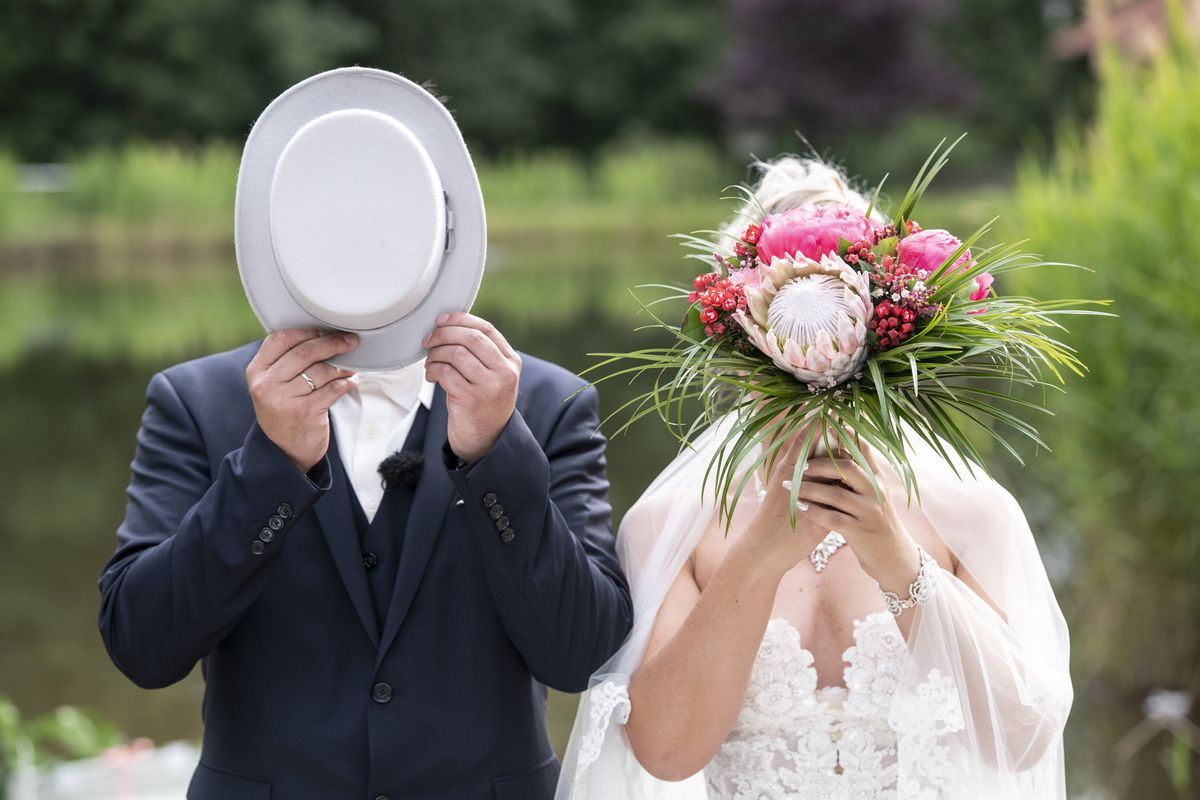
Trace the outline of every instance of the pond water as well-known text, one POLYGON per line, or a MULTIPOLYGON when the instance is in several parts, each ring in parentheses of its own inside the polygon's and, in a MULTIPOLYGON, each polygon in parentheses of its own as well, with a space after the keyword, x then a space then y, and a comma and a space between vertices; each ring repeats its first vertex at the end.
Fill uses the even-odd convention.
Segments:
MULTIPOLYGON (((95 710, 129 736, 147 736, 159 742, 199 736, 202 684, 198 671, 176 686, 148 693, 133 686, 109 663, 97 632, 98 571, 111 552, 124 505, 124 492, 147 381, 155 371, 184 359, 238 345, 261 335, 237 279, 231 252, 200 263, 145 262, 122 259, 0 276, 0 474, 0 695, 8 695, 28 717, 67 703, 95 710)), ((680 261, 678 248, 668 240, 615 238, 544 246, 495 244, 476 311, 494 322, 518 348, 579 371, 594 362, 588 352, 631 349, 661 342, 632 330, 640 322, 627 286, 666 279, 686 280, 691 268, 680 261)), ((1079 674, 1077 705, 1068 742, 1073 784, 1080 790, 1104 784, 1114 740, 1140 720, 1139 698, 1115 696, 1079 674)), ((630 435, 612 440, 607 458, 617 519, 674 453, 674 441, 652 421, 645 421, 630 435)), ((1134 764, 1132 797, 1172 797, 1155 748, 1134 764)), ((551 731, 558 748, 565 742, 574 710, 574 698, 556 695, 551 706, 551 731)), ((602 387, 603 412, 615 410, 634 390, 615 381, 602 387)))
MULTIPOLYGON (((28 717, 67 703, 93 709, 129 736, 147 736, 159 742, 199 736, 202 684, 198 670, 179 685, 151 692, 137 689, 111 666, 97 632, 97 573, 111 552, 124 508, 124 493, 146 386, 153 372, 184 359, 232 347, 262 335, 246 303, 230 253, 228 260, 196 264, 139 264, 67 265, 49 274, 14 274, 3 278, 0 320, 0 450, 4 455, 0 510, 0 632, 0 695, 8 695, 28 717)), ((504 248, 495 246, 486 283, 474 311, 494 321, 516 347, 580 372, 595 361, 587 352, 629 349, 654 341, 634 333, 636 304, 624 287, 648 280, 634 254, 570 264, 569 273, 554 260, 568 257, 563 250, 511 264, 504 248)), ((649 422, 634 435, 618 437, 609 447, 612 498, 618 517, 675 452, 671 438, 649 422)), ((556 744, 566 741, 575 699, 559 696, 552 703, 552 727, 556 744)), ((604 390, 604 412, 613 411, 633 390, 617 384, 604 390)), ((674 266, 675 246, 663 241, 650 257, 674 266)))

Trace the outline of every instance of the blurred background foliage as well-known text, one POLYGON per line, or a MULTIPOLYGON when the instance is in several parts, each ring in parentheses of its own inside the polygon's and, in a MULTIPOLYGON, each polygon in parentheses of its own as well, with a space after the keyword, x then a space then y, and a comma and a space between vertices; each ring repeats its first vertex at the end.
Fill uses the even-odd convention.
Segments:
MULTIPOLYGON (((432 84, 452 108, 477 159, 489 216, 489 264, 476 311, 497 323, 517 346, 578 371, 592 363, 586 353, 646 346, 628 286, 691 277, 669 233, 711 227, 732 210, 718 199, 726 185, 747 179, 750 160, 792 150, 836 159, 865 187, 891 172, 885 194, 899 191, 938 140, 970 131, 919 212, 921 223, 966 233, 999 213, 993 240, 1030 239, 1029 249, 1093 269, 1045 271, 997 290, 1115 299, 1120 320, 1080 319, 1070 333, 1093 372, 1053 401, 1057 415, 1040 426, 1055 452, 1034 456, 1026 469, 998 455, 992 465, 1026 508, 1072 627, 1077 700, 1067 740, 1071 795, 1090 799, 1192 797, 1196 764, 1187 735, 1162 732, 1136 748, 1124 734, 1163 723, 1142 704, 1156 688, 1197 693, 1200 525, 1191 507, 1200 485, 1195 442, 1200 440, 1200 360, 1187 348, 1200 329, 1200 298, 1190 284, 1200 254, 1200 64, 1194 36, 1200 16, 1193 0, 1056 0, 465 0, 452 4, 430 0, 5 0, 0 5, 0 383, 0 451, 6 455, 0 514, 0 692, 0 740, 66 703, 95 710, 128 737, 191 738, 199 734, 200 675, 159 693, 137 691, 109 666, 95 629, 97 572, 111 550, 147 380, 158 368, 256 338, 261 332, 242 294, 232 253, 232 206, 241 144, 257 113, 285 87, 319 70, 355 63, 391 69, 432 84)), ((610 444, 609 463, 618 518, 674 452, 669 438, 650 424, 610 444)), ((574 712, 571 697, 554 697, 551 733, 561 747, 574 712)), ((601 395, 608 411, 636 390, 613 383, 601 395)))

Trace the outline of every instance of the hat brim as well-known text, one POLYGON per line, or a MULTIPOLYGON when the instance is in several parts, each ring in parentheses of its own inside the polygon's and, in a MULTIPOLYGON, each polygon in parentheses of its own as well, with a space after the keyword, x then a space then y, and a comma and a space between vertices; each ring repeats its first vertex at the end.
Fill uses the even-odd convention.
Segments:
POLYGON ((270 221, 271 186, 276 166, 290 139, 309 122, 328 113, 346 109, 367 109, 390 115, 408 127, 427 150, 447 194, 454 220, 453 244, 424 300, 404 317, 382 327, 356 331, 360 339, 356 349, 331 362, 338 366, 358 370, 379 370, 405 367, 425 356, 420 341, 432 329, 439 313, 470 310, 481 283, 486 255, 486 220, 482 195, 474 165, 455 121, 442 104, 418 85, 390 72, 353 66, 318 74, 286 90, 265 109, 254 125, 245 145, 238 176, 235 210, 235 248, 240 277, 252 309, 267 332, 283 328, 331 328, 296 302, 280 274, 272 239, 270 221))

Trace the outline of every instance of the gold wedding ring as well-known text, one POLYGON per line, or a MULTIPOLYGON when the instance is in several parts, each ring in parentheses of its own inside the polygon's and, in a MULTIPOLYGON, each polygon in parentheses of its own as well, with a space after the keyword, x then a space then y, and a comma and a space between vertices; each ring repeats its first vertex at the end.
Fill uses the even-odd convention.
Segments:
POLYGON ((308 373, 301 371, 300 376, 309 385, 311 391, 315 392, 317 388, 316 384, 311 377, 306 374, 308 373))

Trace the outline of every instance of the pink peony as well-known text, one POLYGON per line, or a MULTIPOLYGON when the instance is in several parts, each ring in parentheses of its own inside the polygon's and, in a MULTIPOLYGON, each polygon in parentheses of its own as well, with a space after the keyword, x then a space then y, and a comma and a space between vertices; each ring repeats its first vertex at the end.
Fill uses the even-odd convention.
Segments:
POLYGON ((764 219, 757 247, 758 258, 767 266, 776 258, 801 257, 818 261, 827 254, 837 252, 839 239, 845 239, 850 242, 873 241, 873 225, 861 212, 844 205, 810 205, 768 216, 764 219))
MULTIPOLYGON (((962 244, 960 240, 945 230, 935 229, 928 229, 907 236, 900 240, 897 253, 899 260, 919 273, 923 270, 929 276, 942 265, 962 244)), ((967 249, 947 272, 953 272, 971 265, 971 253, 967 249)))

